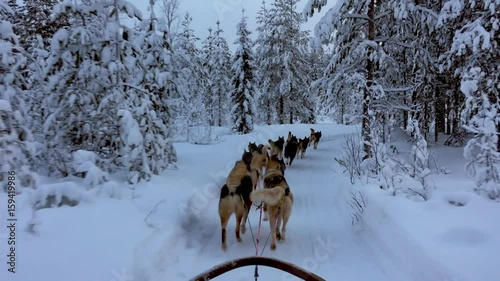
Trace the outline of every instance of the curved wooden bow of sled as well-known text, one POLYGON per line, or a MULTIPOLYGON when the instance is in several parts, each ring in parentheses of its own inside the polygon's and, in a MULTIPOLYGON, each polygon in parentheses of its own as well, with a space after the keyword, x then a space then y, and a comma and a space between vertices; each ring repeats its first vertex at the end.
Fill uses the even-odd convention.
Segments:
POLYGON ((259 256, 251 256, 253 257, 248 257, 232 260, 216 266, 207 271, 203 273, 198 275, 189 281, 205 281, 210 280, 218 276, 237 268, 253 265, 260 265, 275 268, 289 273, 303 280, 310 281, 327 281, 320 277, 293 264, 286 262, 281 261, 277 259, 259 256))

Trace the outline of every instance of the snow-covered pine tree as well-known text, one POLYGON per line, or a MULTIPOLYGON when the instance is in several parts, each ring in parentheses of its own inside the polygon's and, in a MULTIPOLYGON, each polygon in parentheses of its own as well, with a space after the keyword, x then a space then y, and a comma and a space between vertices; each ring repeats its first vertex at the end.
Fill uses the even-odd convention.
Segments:
POLYGON ((419 193, 426 201, 429 197, 429 187, 426 179, 430 174, 431 172, 429 168, 429 153, 427 147, 427 142, 424 137, 420 131, 420 126, 418 125, 418 121, 414 120, 412 125, 414 132, 414 143, 411 148, 410 155, 410 162, 409 173, 411 177, 417 180, 421 183, 423 189, 421 192, 413 191, 419 193))
POLYGON ((22 31, 20 43, 27 51, 31 53, 33 49, 38 45, 37 40, 38 35, 42 38, 43 46, 49 51, 50 46, 53 35, 61 28, 69 25, 68 18, 64 16, 60 16, 51 21, 51 15, 54 8, 57 4, 63 2, 62 0, 24 0, 24 4, 21 8, 21 21, 19 25, 22 31))
POLYGON ((201 55, 203 66, 204 71, 207 75, 207 79, 206 90, 204 94, 204 103, 207 113, 210 127, 216 124, 216 99, 213 95, 214 89, 215 87, 213 79, 215 70, 213 65, 214 43, 214 38, 213 29, 209 26, 208 31, 209 33, 207 37, 202 43, 202 51, 201 55))
MULTIPOLYGON (((4 20, 0 20, 0 43, 2 46, 0 49, 0 160, 0 182, 4 191, 7 191, 8 182, 11 181, 13 175, 18 181, 16 184, 16 193, 21 192, 21 187, 35 187, 36 181, 36 175, 32 171, 29 160, 33 157, 33 152, 30 145, 31 133, 25 122, 27 114, 26 110, 25 99, 26 80, 22 72, 27 63, 26 57, 22 55, 23 51, 19 45, 18 37, 15 34, 9 21, 4 20)), ((0 2, 0 14, 1 18, 6 18, 14 11, 6 5, 0 2)))
POLYGON ((255 120, 259 123, 264 123, 268 125, 272 124, 276 118, 276 114, 273 108, 271 93, 271 86, 277 84, 278 80, 271 60, 273 50, 269 30, 269 23, 270 19, 265 0, 263 0, 261 7, 257 15, 257 37, 254 43, 255 49, 255 63, 256 67, 255 78, 256 82, 255 84, 258 92, 256 98, 256 102, 259 112, 262 112, 266 114, 258 114, 255 120))
MULTIPOLYGON (((175 91, 171 60, 171 47, 167 39, 167 27, 158 20, 154 12, 154 0, 150 0, 150 9, 151 13, 149 19, 140 23, 139 33, 136 37, 134 45, 142 47, 140 60, 141 72, 135 72, 136 79, 131 81, 136 87, 130 90, 135 94, 127 96, 131 105, 129 109, 122 109, 124 121, 132 125, 131 130, 139 130, 135 132, 127 132, 128 136, 135 135, 142 135, 142 141, 126 148, 132 154, 124 153, 133 157, 135 151, 137 151, 136 157, 129 160, 128 179, 130 183, 135 183, 141 180, 149 180, 152 175, 158 175, 171 165, 175 165, 177 158, 176 152, 172 144, 172 123, 169 102, 173 92, 175 91)), ((125 130, 130 129, 125 125, 125 130)))
POLYGON ((233 89, 231 93, 231 112, 233 131, 244 134, 251 132, 254 125, 255 105, 254 72, 254 60, 252 48, 252 42, 249 36, 251 33, 247 28, 246 18, 243 11, 242 19, 237 26, 237 32, 238 38, 234 43, 239 45, 234 55, 232 67, 233 75, 232 83, 233 89))
POLYGON ((10 11, 3 14, 3 18, 11 24, 14 33, 18 36, 22 33, 21 27, 20 27, 22 11, 22 7, 20 7, 16 0, 6 0, 6 1, 0 5, 6 5, 8 6, 4 8, 5 12, 8 8, 9 10, 10 11))
POLYGON ((96 15, 104 15, 102 37, 95 37, 95 30, 88 26, 91 22, 75 21, 71 27, 60 29, 54 36, 51 46, 51 53, 46 66, 47 93, 43 105, 43 131, 46 141, 44 160, 51 174, 55 173, 59 176, 65 176, 76 173, 71 164, 71 153, 78 150, 85 150, 95 152, 99 158, 98 166, 107 172, 114 172, 128 165, 124 161, 124 149, 127 138, 120 129, 121 124, 118 115, 119 110, 127 108, 127 93, 132 94, 129 90, 134 87, 132 78, 137 67, 136 61, 139 56, 140 48, 132 45, 133 30, 120 23, 119 15, 124 13, 130 17, 141 19, 141 13, 130 3, 120 0, 110 0, 89 3, 89 5, 76 4, 71 1, 67 1, 57 6, 54 12, 54 17, 77 17, 83 19, 96 15))
MULTIPOLYGON (((365 159, 375 155, 370 146, 374 128, 381 128, 375 133, 382 135, 378 138, 383 143, 387 141, 389 133, 388 129, 389 115, 404 107, 400 97, 425 81, 421 79, 412 80, 413 76, 405 80, 403 76, 408 74, 406 65, 410 64, 410 69, 418 72, 417 78, 427 76, 433 66, 432 60, 418 58, 420 54, 429 55, 427 51, 413 45, 422 45, 418 36, 420 31, 418 27, 410 26, 400 19, 408 15, 408 11, 398 5, 399 1, 387 1, 383 2, 371 0, 369 1, 338 1, 333 8, 328 11, 317 26, 315 32, 321 42, 332 46, 333 51, 323 77, 318 84, 325 89, 326 93, 335 97, 339 104, 343 104, 350 98, 345 98, 353 95, 362 97, 360 105, 362 129, 362 138, 364 147, 365 159), (380 126, 370 122, 381 122, 380 126)), ((324 6, 326 1, 310 0, 304 12, 309 16, 314 10, 324 6)), ((425 26, 422 30, 427 33, 430 28, 426 20, 433 15, 428 10, 426 16, 416 15, 415 23, 422 21, 425 26)), ((426 9, 417 5, 416 10, 421 11, 426 9)), ((400 2, 414 7, 416 5, 400 2)))
POLYGON ((498 40, 500 38, 499 17, 500 2, 479 3, 475 1, 464 2, 447 1, 444 5, 439 18, 439 26, 453 23, 456 29, 451 47, 442 57, 442 69, 455 68, 455 72, 461 79, 460 91, 465 95, 466 101, 462 119, 467 130, 474 134, 474 138, 469 141, 464 150, 464 155, 469 162, 467 166, 476 180, 477 189, 478 193, 483 194, 492 199, 500 199, 500 86, 500 46, 498 40))
MULTIPOLYGON (((316 35, 322 43, 333 45, 333 52, 321 83, 328 95, 341 95, 345 93, 354 94, 362 94, 362 140, 364 147, 365 159, 374 156, 370 146, 371 140, 371 121, 373 117, 372 100, 374 96, 372 87, 374 83, 374 64, 375 52, 380 49, 374 41, 375 35, 375 6, 374 0, 364 1, 343 1, 338 2, 319 22, 315 31, 316 35), (347 82, 355 82, 356 84, 350 86, 347 82), (341 89, 344 93, 335 94, 341 89)), ((310 0, 305 13, 311 15, 314 10, 326 5, 326 1, 320 1, 310 0)))
POLYGON ((302 15, 296 11, 297 4, 298 0, 276 0, 269 11, 268 34, 267 47, 272 49, 269 59, 271 64, 270 68, 275 72, 278 83, 272 84, 269 92, 262 94, 268 94, 273 104, 277 110, 278 123, 282 124, 287 123, 292 123, 296 120, 296 116, 300 112, 301 100, 306 97, 304 94, 309 86, 308 80, 309 68, 308 62, 306 56, 307 52, 308 36, 307 32, 301 30, 301 25, 303 21, 302 15))
POLYGON ((214 106, 215 106, 216 125, 220 126, 228 125, 229 111, 230 110, 228 100, 231 90, 231 79, 232 75, 231 70, 231 54, 226 39, 222 36, 223 31, 220 27, 220 22, 217 20, 217 28, 214 34, 214 42, 213 54, 211 58, 212 71, 210 79, 212 79, 212 96, 215 100, 214 106))
POLYGON ((192 18, 187 12, 182 22, 182 31, 176 38, 174 42, 173 64, 175 65, 174 70, 176 70, 175 78, 175 83, 180 96, 179 106, 178 106, 180 117, 186 121, 181 123, 178 117, 176 125, 186 127, 176 131, 185 133, 188 142, 201 143, 205 143, 210 142, 210 138, 211 128, 209 122, 209 116, 205 106, 205 100, 206 86, 209 82, 200 55, 201 51, 197 48, 196 43, 199 39, 195 35, 191 25, 192 18))

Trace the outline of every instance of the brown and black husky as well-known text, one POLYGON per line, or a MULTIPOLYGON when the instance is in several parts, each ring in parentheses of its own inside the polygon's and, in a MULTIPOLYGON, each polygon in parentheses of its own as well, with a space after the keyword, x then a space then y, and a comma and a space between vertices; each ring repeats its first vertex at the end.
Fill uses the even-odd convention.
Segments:
POLYGON ((294 200, 293 195, 282 173, 282 169, 281 164, 275 155, 269 159, 266 168, 266 173, 264 177, 264 188, 255 190, 250 193, 250 198, 252 202, 264 202, 264 210, 268 215, 271 234, 271 242, 270 246, 271 250, 276 250, 276 239, 286 241, 286 226, 290 217, 294 200))
POLYGON ((226 228, 230 217, 234 213, 236 217, 236 228, 235 233, 237 241, 241 243, 240 230, 241 225, 241 232, 244 234, 246 230, 245 226, 252 203, 250 199, 250 194, 256 185, 259 177, 259 170, 251 168, 252 158, 251 153, 245 151, 242 157, 242 160, 236 162, 235 165, 229 174, 224 185, 221 189, 220 199, 219 201, 218 210, 220 218, 222 233, 221 237, 223 250, 227 250, 226 237, 226 228))
POLYGON ((306 151, 309 144, 309 138, 307 136, 303 138, 305 139, 299 139, 298 145, 298 149, 297 153, 298 155, 301 159, 304 158, 305 154, 306 151))
POLYGON ((310 128, 311 132, 311 134, 309 138, 309 147, 312 143, 315 150, 316 149, 317 149, 318 144, 322 135, 321 131, 315 132, 316 131, 312 128, 310 128))
POLYGON ((277 155, 278 157, 278 159, 282 160, 283 158, 283 152, 284 142, 284 137, 279 137, 278 140, 274 141, 273 142, 270 138, 268 141, 270 146, 271 153, 271 157, 273 155, 277 155))
POLYGON ((290 167, 292 163, 297 154, 298 148, 298 141, 296 137, 297 136, 293 136, 290 131, 289 133, 289 137, 284 150, 284 155, 285 163, 290 167))

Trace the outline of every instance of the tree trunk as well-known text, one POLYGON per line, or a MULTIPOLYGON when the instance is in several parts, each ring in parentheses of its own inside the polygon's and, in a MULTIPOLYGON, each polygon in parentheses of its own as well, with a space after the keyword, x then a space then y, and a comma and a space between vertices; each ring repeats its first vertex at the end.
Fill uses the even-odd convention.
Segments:
MULTIPOLYGON (((365 153, 363 159, 367 159, 372 157, 371 150, 371 133, 370 114, 371 100, 370 89, 373 83, 374 75, 373 76, 374 67, 374 63, 371 57, 372 50, 370 48, 367 55, 368 60, 366 67, 367 78, 366 85, 363 95, 362 122, 362 131, 363 149, 365 153)), ((375 0, 370 0, 368 7, 368 32, 367 36, 369 41, 373 41, 375 37, 374 15, 375 5, 375 0)))
POLYGON ((435 89, 435 97, 434 97, 436 104, 434 113, 435 127, 434 141, 437 143, 439 140, 439 133, 444 133, 445 131, 446 122, 445 99, 444 101, 445 94, 443 90, 442 86, 436 86, 435 89))
POLYGON ((270 108, 271 108, 271 103, 269 98, 266 98, 266 105, 267 105, 266 109, 267 119, 266 121, 267 125, 271 125, 272 121, 272 116, 270 108))
POLYGON ((284 117, 285 119, 284 106, 284 97, 281 95, 280 94, 279 101, 278 116, 278 120, 279 124, 284 124, 285 122, 284 117))
POLYGON ((497 140, 497 152, 500 152, 500 123, 497 123, 497 135, 499 136, 497 140))

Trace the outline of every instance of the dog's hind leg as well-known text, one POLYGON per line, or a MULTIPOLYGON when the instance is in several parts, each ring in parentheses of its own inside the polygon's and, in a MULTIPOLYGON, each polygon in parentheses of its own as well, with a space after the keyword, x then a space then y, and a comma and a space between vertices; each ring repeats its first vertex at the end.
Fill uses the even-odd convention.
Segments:
POLYGON ((268 221, 268 213, 266 204, 263 203, 263 207, 261 208, 263 208, 264 216, 263 221, 268 221))
POLYGON ((277 218, 275 227, 275 231, 277 240, 281 240, 282 238, 282 236, 280 232, 280 228, 282 221, 282 215, 280 214, 279 213, 283 211, 278 211, 278 215, 277 218))
POLYGON ((289 219, 289 215, 291 214, 284 214, 283 219, 281 233, 281 239, 282 241, 286 241, 286 229, 287 223, 289 219))
POLYGON ((220 212, 221 228, 221 235, 222 249, 225 251, 227 249, 226 236, 226 229, 227 225, 230 215, 225 212, 220 212))
POLYGON ((242 240, 240 236, 240 226, 242 222, 242 219, 244 215, 244 211, 243 211, 239 209, 239 210, 236 211, 236 224, 235 235, 238 242, 241 242, 242 240))
POLYGON ((242 220, 241 225, 241 233, 244 234, 246 233, 246 225, 248 218, 248 214, 251 207, 251 205, 245 207, 245 211, 244 211, 242 220))
POLYGON ((272 211, 269 217, 269 222, 271 234, 270 248, 272 251, 276 250, 276 224, 277 218, 275 213, 276 212, 272 211))

